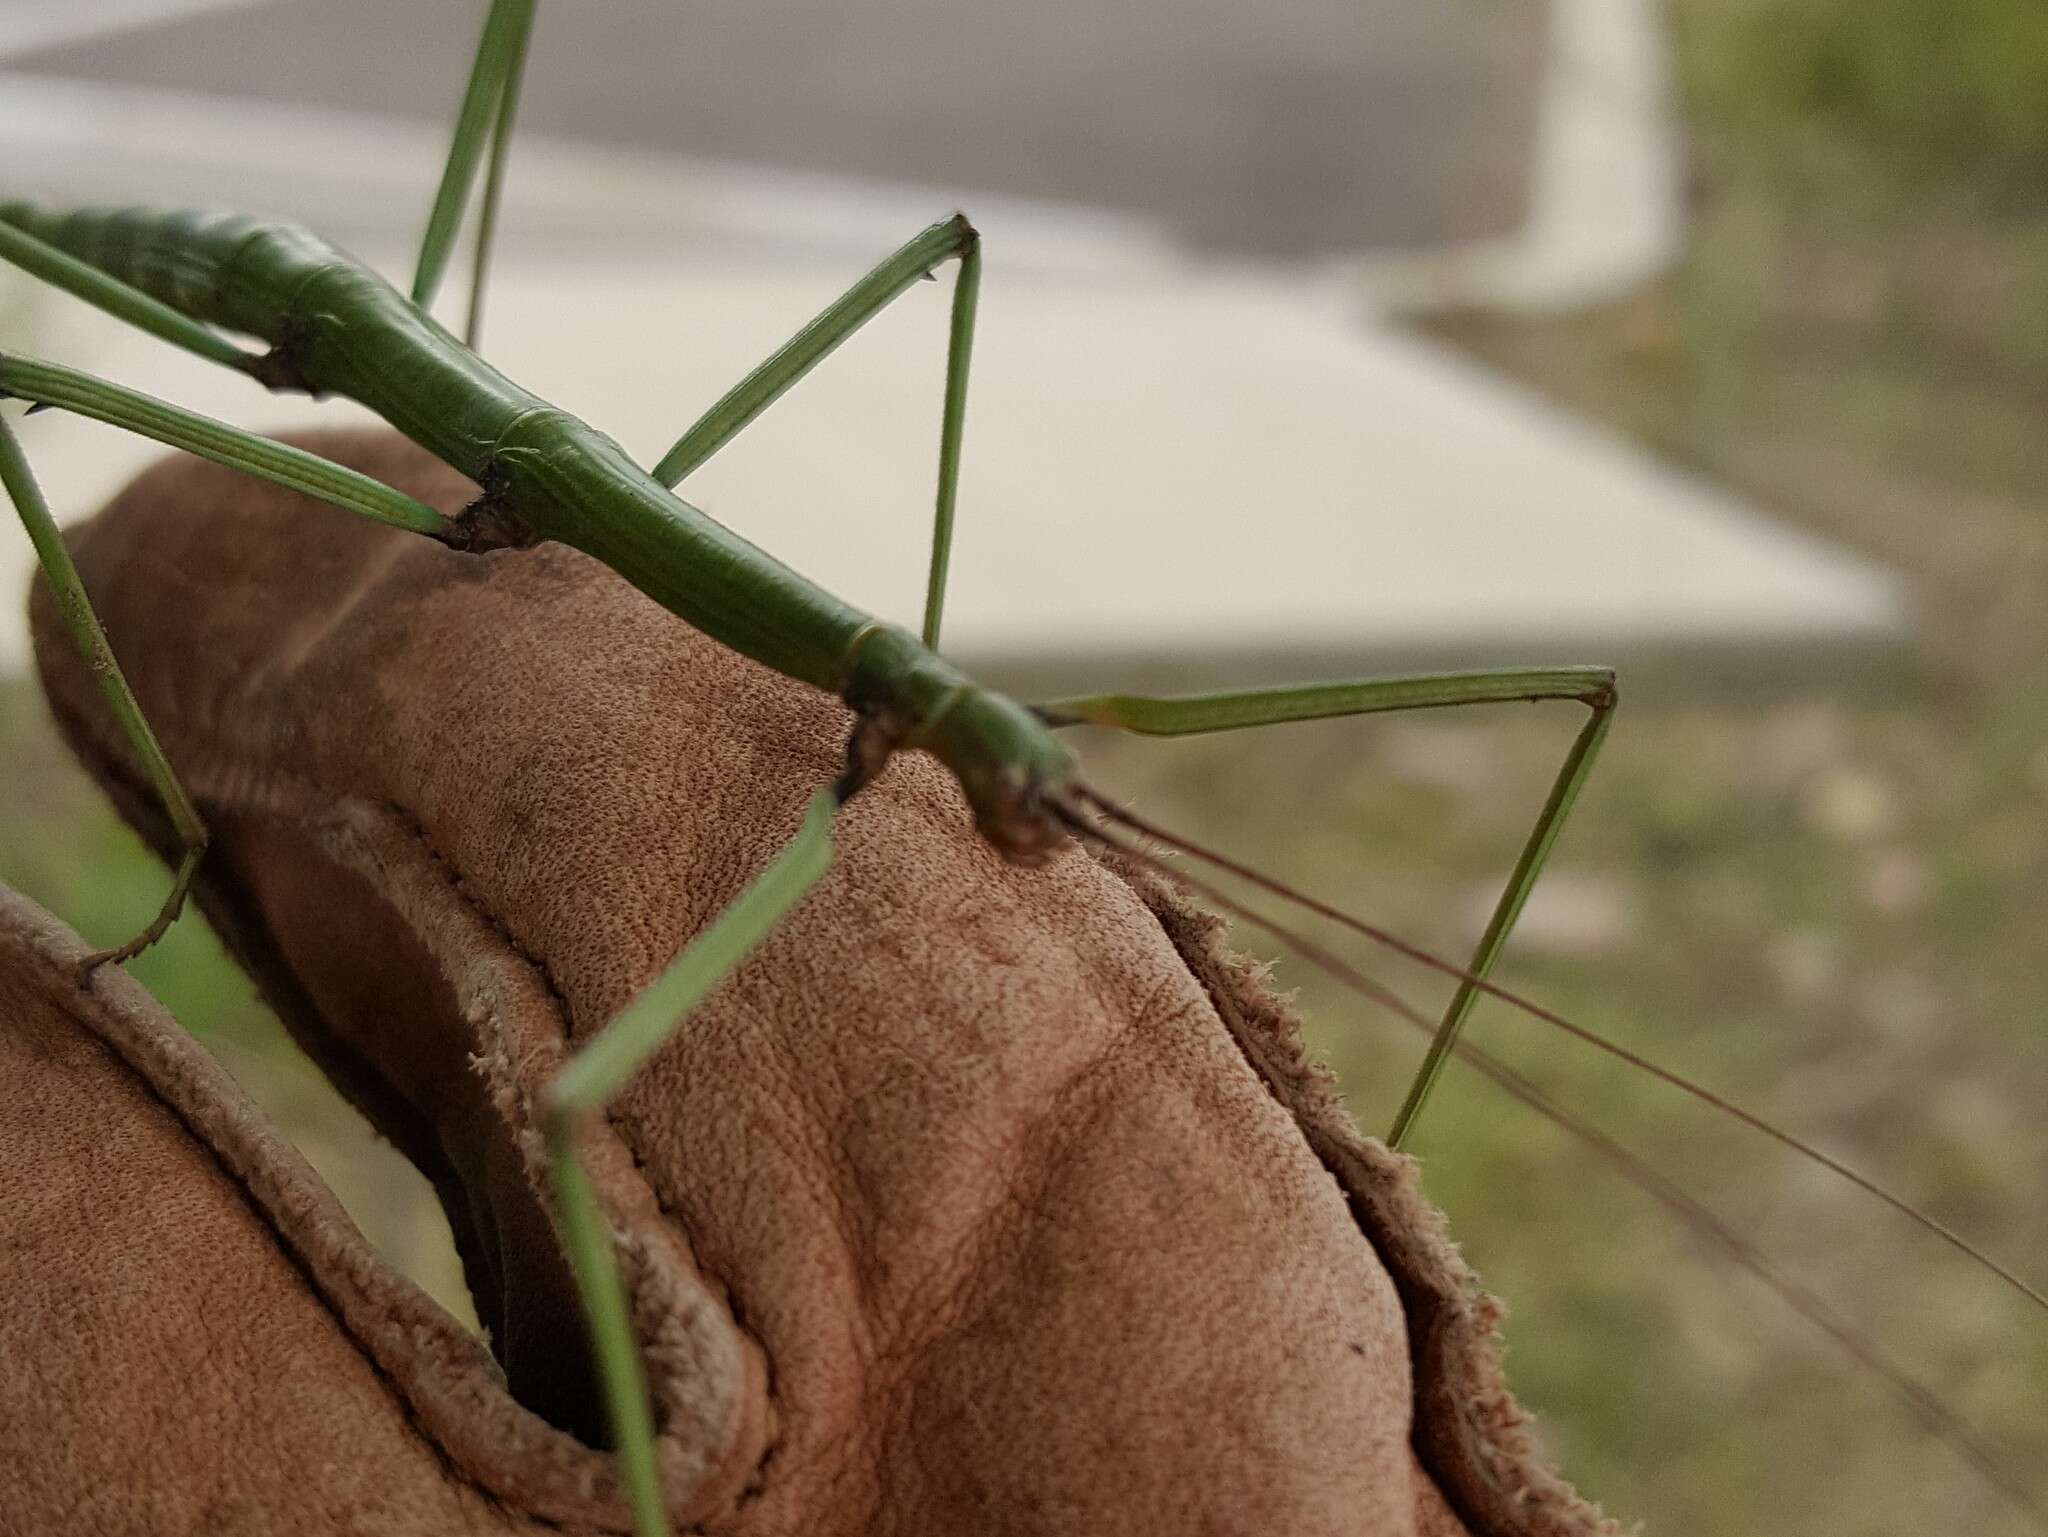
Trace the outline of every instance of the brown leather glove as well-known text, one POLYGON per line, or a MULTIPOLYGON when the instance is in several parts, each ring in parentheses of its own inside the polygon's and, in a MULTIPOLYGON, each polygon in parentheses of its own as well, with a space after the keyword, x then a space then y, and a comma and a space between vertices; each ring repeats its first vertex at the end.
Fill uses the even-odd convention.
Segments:
MULTIPOLYGON (((723 1533, 1559 1533, 1598 1530, 1599 1518, 1539 1464, 1496 1370, 1492 1304, 1477 1293, 1402 1161, 1358 1136, 1278 1001, 1220 947, 1220 926, 1154 882, 1069 848, 1040 870, 1006 865, 978 840, 943 769, 904 756, 839 816, 836 867, 617 1099, 586 1153, 615 1227, 657 1411, 664 1484, 677 1525, 723 1533)), ((216 833, 200 900, 296 1037, 440 1190, 502 1373, 402 1281, 327 1233, 332 1209, 286 1205, 277 1231, 438 1462, 450 1504, 485 1499, 493 1520, 617 1530, 626 1517, 608 1462, 584 1446, 602 1430, 574 1292, 547 1216, 533 1105, 551 1074, 743 888, 794 830, 807 797, 837 774, 850 719, 835 702, 732 655, 565 547, 468 557, 187 460, 150 471, 72 542, 147 713, 216 833)), ((43 680, 66 736, 148 836, 165 829, 47 604, 34 609, 43 680)), ((453 512, 475 487, 395 437, 343 433, 301 441, 453 512)), ((250 1530, 319 1528, 284 1480, 249 1498, 250 1530)), ((227 1473, 132 1494, 190 1513, 227 1473)), ((70 1342, 49 1373, 127 1349, 120 1337, 70 1342)), ((358 1528, 411 1533, 464 1528, 408 1510, 358 1528)), ((235 1390, 259 1401, 299 1375, 284 1361, 235 1390)), ((359 1467, 388 1453, 339 1433, 333 1456, 359 1467)))
MULTIPOLYGON (((558 1528, 498 1504, 481 1484, 458 1473, 417 1422, 423 1406, 495 1374, 486 1352, 416 1288, 384 1267, 313 1172, 218 1065, 132 979, 107 967, 86 992, 77 983, 87 944, 25 899, 0 887, 0 1298, 0 1530, 12 1534, 133 1534, 548 1533, 558 1528)), ((445 1404, 457 1419, 480 1409, 445 1404)))

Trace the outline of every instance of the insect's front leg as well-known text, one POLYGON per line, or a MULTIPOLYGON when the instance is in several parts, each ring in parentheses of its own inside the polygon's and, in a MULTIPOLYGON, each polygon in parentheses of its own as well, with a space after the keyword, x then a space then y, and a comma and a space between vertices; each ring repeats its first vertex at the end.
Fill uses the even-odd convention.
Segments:
POLYGON ((813 798, 800 829, 763 873, 552 1080, 542 1118, 560 1226, 586 1313, 625 1484, 633 1506, 638 1537, 665 1537, 668 1530, 654 1455, 654 1429, 644 1373, 635 1347, 630 1311, 613 1246, 612 1229, 576 1150, 580 1131, 681 1025, 691 1010, 755 948, 832 864, 831 821, 844 795, 829 791, 813 798))
POLYGON ((886 306, 950 259, 959 261, 950 318, 934 531, 921 638, 927 647, 937 648, 955 512, 968 380, 981 271, 980 235, 962 214, 957 214, 924 230, 893 252, 719 399, 672 445, 650 472, 655 479, 672 488, 712 456, 886 306))
POLYGON ((1040 707, 1040 713, 1055 724, 1094 723, 1150 735, 1200 734, 1287 722, 1487 703, 1562 700, 1585 704, 1591 713, 1567 754, 1405 1098, 1387 1140, 1398 1149, 1409 1134, 1558 837, 1608 731, 1618 699, 1613 671, 1602 666, 1544 669, 1521 668, 1344 682, 1167 698, 1117 694, 1066 699, 1040 707))

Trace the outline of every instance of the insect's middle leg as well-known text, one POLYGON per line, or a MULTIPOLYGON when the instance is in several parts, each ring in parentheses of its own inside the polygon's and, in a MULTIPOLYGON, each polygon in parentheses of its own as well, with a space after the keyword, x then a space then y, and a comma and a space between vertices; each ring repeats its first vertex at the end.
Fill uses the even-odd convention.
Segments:
POLYGON ((1569 750, 1390 1131, 1387 1144, 1398 1149, 1411 1132, 1430 1091, 1453 1050, 1462 1027, 1541 872, 1606 735, 1618 699, 1613 671, 1598 667, 1510 669, 1310 685, 1181 697, 1102 695, 1067 699, 1039 707, 1054 724, 1096 723, 1152 736, 1199 734, 1286 722, 1485 703, 1571 699, 1587 706, 1591 715, 1569 750))
POLYGON ((934 529, 922 638, 927 647, 937 647, 950 554, 970 360, 981 270, 980 236, 962 214, 929 227, 884 260, 717 401, 662 457, 650 474, 671 488, 700 466, 886 306, 946 260, 959 261, 951 310, 934 529))

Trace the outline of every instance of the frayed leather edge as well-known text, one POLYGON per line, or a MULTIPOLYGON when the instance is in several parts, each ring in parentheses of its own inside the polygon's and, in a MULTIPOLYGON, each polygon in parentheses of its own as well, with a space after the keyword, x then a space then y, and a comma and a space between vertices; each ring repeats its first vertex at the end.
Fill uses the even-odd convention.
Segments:
MULTIPOLYGON (((776 1448, 775 1419, 766 1400, 767 1352, 726 1304, 723 1287, 699 1265, 686 1234, 646 1175, 637 1153, 608 1116, 586 1129, 581 1148, 584 1166, 614 1225, 616 1249, 662 1430, 655 1440, 672 1523, 687 1534, 740 1507, 776 1448)), ((331 815, 305 827, 337 865, 362 878, 390 904, 448 977, 476 1047, 475 1061, 522 1152, 535 1193, 553 1207, 536 1111, 537 1096, 572 1055, 569 1006, 547 970, 476 897, 471 886, 405 808, 340 800, 331 815)), ((622 1503, 607 1455, 602 1460, 608 1497, 622 1503)))
MULTIPOLYGON (((198 1047, 186 1046, 211 1071, 197 1117, 168 1097, 143 1065, 130 1063, 241 1184, 321 1301, 403 1403, 408 1417, 452 1473, 513 1514, 571 1531, 629 1532, 633 1521, 612 1458, 546 1423, 511 1397, 495 1358, 414 1283, 384 1262, 297 1150, 198 1047), (217 1106, 224 1127, 256 1148, 246 1160, 228 1157, 207 1129, 217 1106), (377 1326, 381 1314, 399 1325, 395 1334, 377 1326), (329 1220, 302 1233, 299 1223, 329 1220)), ((698 1355, 669 1338, 714 1308, 757 1365, 749 1372, 765 1408, 766 1354, 713 1295, 680 1234, 661 1231, 661 1204, 620 1133, 607 1122, 586 1150, 586 1168, 617 1226, 618 1253, 662 1428, 655 1439, 672 1526, 680 1537, 702 1537, 756 1496, 778 1441, 772 1422, 751 1435, 745 1410, 734 1413, 723 1457, 677 1442, 675 1428, 695 1414, 686 1362, 698 1355), (741 1460, 729 1452, 752 1439, 759 1454, 741 1460), (647 1243, 651 1224, 664 1241, 647 1243)), ((465 1022, 476 1028, 461 968, 448 965, 450 954, 472 960, 479 951, 446 950, 390 888, 393 871, 429 872, 415 898, 441 899, 487 931, 481 949, 524 971, 560 1038, 555 1060, 566 1060, 570 1021, 545 1001, 551 984, 470 898, 403 808, 384 807, 391 836, 362 838, 380 808, 334 805, 303 787, 221 766, 234 798, 218 795, 214 776, 188 763, 181 769, 209 818, 225 812, 294 824, 394 903, 463 999, 465 1022), (326 805, 325 816, 295 814, 295 807, 326 805)), ((128 821, 159 854, 176 845, 152 794, 135 782, 125 760, 44 676, 44 693, 59 732, 128 821)), ((289 972, 271 961, 269 939, 203 866, 194 894, 237 960, 281 1013, 288 1002, 317 1018, 310 1001, 273 999, 267 980, 289 972)), ((499 1000, 523 991, 509 971, 499 1000)), ((525 1161, 538 1181, 545 1162, 532 1153, 525 1161)))
POLYGON ((1226 920, 1199 907, 1170 881, 1106 850, 1090 853, 1140 897, 1211 1000, 1239 1048, 1274 1098, 1293 1117, 1312 1151, 1343 1187, 1357 1223, 1391 1275, 1408 1321, 1416 1400, 1412 1441, 1421 1463, 1475 1537, 1617 1537, 1622 1528, 1552 1471, 1535 1439, 1532 1421, 1510 1393, 1501 1365, 1503 1304, 1485 1292, 1450 1236, 1447 1217, 1422 1194, 1414 1160, 1359 1132, 1332 1074, 1310 1055, 1297 1011, 1269 983, 1265 968, 1228 948, 1226 920))
MULTIPOLYGON (((210 1157, 307 1284, 306 1291, 357 1349, 449 1477, 465 1484, 494 1505, 502 1505, 502 1491, 471 1475, 430 1427, 420 1397, 365 1338, 359 1313, 363 1305, 378 1306, 418 1353, 435 1361, 435 1373, 453 1381, 494 1382, 498 1372, 486 1350, 404 1277, 388 1273, 325 1183, 222 1066, 180 1028, 151 994, 118 968, 101 968, 88 988, 78 985, 79 966, 91 949, 78 935, 24 896, 0 885, 0 952, 18 952, 48 968, 46 995, 118 1061, 210 1157), (390 1293, 374 1302, 365 1293, 390 1293)), ((523 1509, 514 1514, 566 1532, 584 1530, 523 1509)))

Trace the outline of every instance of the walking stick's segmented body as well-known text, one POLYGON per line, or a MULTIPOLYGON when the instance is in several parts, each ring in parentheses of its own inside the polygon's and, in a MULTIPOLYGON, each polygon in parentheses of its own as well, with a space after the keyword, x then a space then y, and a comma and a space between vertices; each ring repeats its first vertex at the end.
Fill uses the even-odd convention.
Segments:
MULTIPOLYGON (((854 713, 842 773, 818 789, 795 837, 656 980, 552 1079, 542 1120, 559 1223, 589 1319, 610 1430, 641 1531, 666 1530, 647 1392, 607 1222, 578 1155, 579 1128, 602 1110, 713 987, 743 962, 832 864, 834 817, 904 749, 927 751, 956 778, 982 837, 1011 861, 1041 862, 1073 836, 1147 860, 1114 829, 1143 827, 1084 786, 1057 728, 1086 721, 1155 735, 1226 730, 1280 721, 1513 700, 1575 700, 1589 710, 1471 961, 1462 967, 1425 957, 1459 984, 1389 1139, 1400 1145, 1449 1054, 1463 1050, 1516 1095, 1537 1103, 1531 1089, 1457 1040, 1476 997, 1489 992, 1614 1051, 1582 1028, 1501 991, 1486 980, 1590 770, 1616 705, 1614 675, 1603 667, 1525 669, 1328 684, 1176 699, 1107 694, 1026 706, 974 682, 937 649, 980 269, 979 236, 958 216, 918 234, 720 401, 653 468, 641 468, 614 440, 509 380, 427 313, 472 186, 489 150, 469 333, 475 338, 484 270, 532 12, 531 0, 496 0, 490 13, 410 296, 309 231, 235 215, 0 206, 0 257, 272 389, 348 395, 481 490, 456 512, 305 448, 263 440, 57 364, 0 354, 0 392, 125 427, 470 554, 550 542, 580 549, 709 638, 796 682, 838 696, 854 713), (671 489, 891 300, 946 261, 959 263, 941 431, 938 507, 923 635, 880 622, 772 559, 681 499, 671 489), (248 351, 213 328, 260 339, 266 350, 248 351)), ((60 606, 183 851, 170 901, 136 941, 90 959, 90 968, 134 954, 173 919, 207 845, 207 831, 122 678, 10 427, 0 422, 0 478, 29 526, 60 606)), ((1691 1202, 1609 1146, 1624 1173, 1761 1273, 1766 1267, 1691 1202)), ((1738 1109, 1737 1116, 1875 1190, 1833 1161, 1738 1109)), ((1384 990, 1304 946, 1371 996, 1414 1017, 1384 990)), ((1919 1404, 1946 1434, 1965 1435, 1931 1400, 1919 1404)), ((1827 1314, 1821 1322, 1867 1356, 1860 1338, 1827 1314)), ((1673 1073, 1652 1070, 1687 1092, 1732 1108, 1673 1073)))

